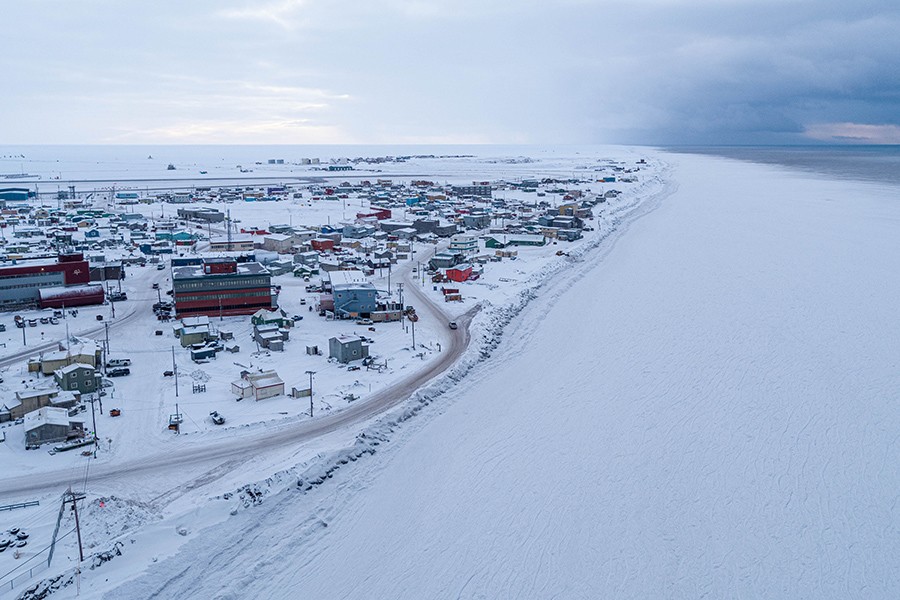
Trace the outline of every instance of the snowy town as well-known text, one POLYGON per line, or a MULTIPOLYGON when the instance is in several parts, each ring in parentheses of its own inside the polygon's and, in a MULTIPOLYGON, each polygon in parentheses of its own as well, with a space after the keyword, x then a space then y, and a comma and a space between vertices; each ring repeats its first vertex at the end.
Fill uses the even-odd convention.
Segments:
MULTIPOLYGON (((451 366, 467 348, 471 317, 486 306, 509 303, 540 278, 575 265, 579 253, 614 228, 617 211, 635 205, 642 176, 655 174, 645 159, 591 161, 546 173, 524 160, 513 164, 537 175, 439 183, 436 178, 368 177, 363 168, 388 162, 404 167, 406 159, 333 160, 326 176, 312 161, 302 163, 312 175, 295 182, 204 185, 201 180, 148 192, 135 185, 81 190, 74 184, 46 194, 47 182, 0 184, 0 346, 0 460, 27 485, 29 474, 77 468, 86 461, 115 466, 191 437, 201 446, 224 440, 239 446, 242 436, 265 437, 267 430, 358 410, 372 415, 403 402, 410 392, 451 366)), ((38 544, 18 522, 38 500, 22 494, 0 496, 0 523, 17 531, 0 542, 0 566, 12 569, 55 544, 49 522, 36 526, 45 538, 38 544)), ((449 162, 420 156, 418 166, 449 162)), ((487 164, 484 173, 496 175, 496 167, 487 164)))

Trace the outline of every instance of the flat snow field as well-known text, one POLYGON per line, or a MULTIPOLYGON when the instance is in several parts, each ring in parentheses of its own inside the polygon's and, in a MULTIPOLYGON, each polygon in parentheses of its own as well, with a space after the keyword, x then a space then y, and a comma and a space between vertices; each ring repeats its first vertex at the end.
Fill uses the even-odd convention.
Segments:
POLYGON ((409 422, 373 457, 360 460, 308 494, 289 489, 217 526, 196 533, 176 557, 153 564, 145 574, 108 593, 106 598, 895 598, 900 597, 900 505, 900 416, 896 404, 900 391, 900 205, 896 189, 817 177, 708 157, 668 155, 679 188, 654 211, 634 222, 611 250, 596 252, 582 279, 539 296, 513 323, 495 354, 419 418, 409 422))

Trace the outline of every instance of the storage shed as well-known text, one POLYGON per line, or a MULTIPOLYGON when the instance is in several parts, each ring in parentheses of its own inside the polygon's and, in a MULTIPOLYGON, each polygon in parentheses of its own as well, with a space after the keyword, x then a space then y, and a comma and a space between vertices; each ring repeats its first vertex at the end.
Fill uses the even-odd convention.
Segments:
POLYGON ((369 346, 363 343, 362 339, 357 336, 342 335, 330 338, 329 343, 329 357, 337 359, 338 362, 346 364, 355 360, 359 360, 368 357, 369 353, 369 346))

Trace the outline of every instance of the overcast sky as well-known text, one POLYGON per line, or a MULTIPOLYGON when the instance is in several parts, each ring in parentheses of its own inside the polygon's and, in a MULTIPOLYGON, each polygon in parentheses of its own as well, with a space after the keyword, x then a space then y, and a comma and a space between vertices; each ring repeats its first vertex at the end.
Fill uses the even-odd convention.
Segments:
POLYGON ((0 143, 570 143, 725 144, 839 142, 900 143, 900 3, 896 0, 408 0, 156 0, 149 2, 118 0, 0 0, 3 28, 0 56, 0 143))

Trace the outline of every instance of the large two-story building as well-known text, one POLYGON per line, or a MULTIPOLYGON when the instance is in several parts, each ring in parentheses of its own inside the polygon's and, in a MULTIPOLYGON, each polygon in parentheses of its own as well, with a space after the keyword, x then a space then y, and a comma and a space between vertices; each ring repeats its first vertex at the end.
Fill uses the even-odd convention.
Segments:
POLYGON ((258 262, 240 262, 231 257, 201 259, 199 263, 195 261, 190 264, 181 264, 179 260, 173 260, 172 270, 173 294, 176 317, 204 315, 213 316, 252 315, 261 308, 270 309, 276 307, 275 297, 272 293, 270 272, 258 262))

